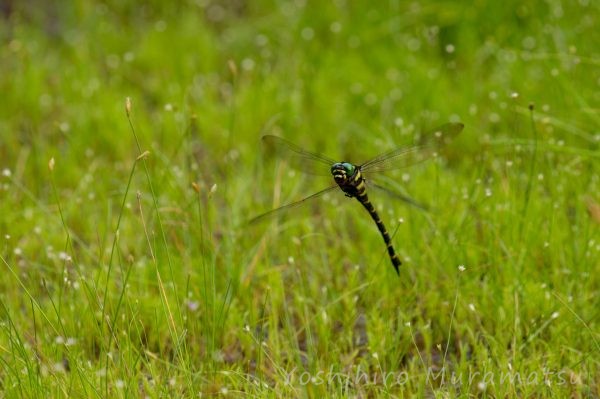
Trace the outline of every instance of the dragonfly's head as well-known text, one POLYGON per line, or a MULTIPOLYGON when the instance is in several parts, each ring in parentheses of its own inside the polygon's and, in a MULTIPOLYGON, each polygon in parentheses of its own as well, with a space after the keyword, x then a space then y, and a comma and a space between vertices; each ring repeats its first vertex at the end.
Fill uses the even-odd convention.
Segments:
POLYGON ((348 179, 354 175, 356 171, 356 166, 350 163, 346 162, 339 162, 334 164, 331 168, 331 172, 337 184, 342 184, 346 183, 348 179))

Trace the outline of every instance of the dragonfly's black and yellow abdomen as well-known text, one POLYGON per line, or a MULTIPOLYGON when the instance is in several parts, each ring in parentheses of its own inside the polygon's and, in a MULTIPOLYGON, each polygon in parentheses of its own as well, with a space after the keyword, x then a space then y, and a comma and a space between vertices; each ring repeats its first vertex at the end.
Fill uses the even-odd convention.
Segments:
POLYGON ((335 181, 348 197, 356 198, 366 209, 376 224, 385 242, 390 259, 398 275, 401 262, 392 244, 391 239, 387 230, 381 219, 367 196, 365 180, 361 172, 360 167, 347 162, 336 163, 330 168, 335 181))

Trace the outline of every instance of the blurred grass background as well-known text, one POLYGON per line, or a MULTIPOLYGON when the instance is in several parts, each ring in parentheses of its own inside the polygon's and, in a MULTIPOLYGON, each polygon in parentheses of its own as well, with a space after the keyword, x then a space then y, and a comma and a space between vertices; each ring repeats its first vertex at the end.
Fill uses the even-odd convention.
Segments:
POLYGON ((591 1, 477 2, 213 1, 172 2, 4 2, 1 9, 0 222, 2 266, 1 385, 6 397, 139 397, 219 395, 250 396, 389 396, 599 397, 598 339, 600 220, 599 144, 600 60, 599 3, 591 1), (302 208, 305 213, 258 226, 246 226, 248 218, 326 187, 329 179, 305 178, 262 159, 260 135, 271 132, 329 156, 359 162, 408 142, 417 132, 450 121, 462 121, 467 127, 448 151, 447 160, 388 175, 386 184, 432 206, 433 212, 423 213, 384 196, 373 196, 404 263, 398 280, 374 225, 359 204, 340 195, 302 208), (131 98, 131 130, 125 110, 125 98, 131 98), (523 378, 507 385, 499 380, 502 375, 523 378), (337 375, 349 377, 326 382, 321 379, 337 375), (528 104, 535 104, 531 122, 528 104))

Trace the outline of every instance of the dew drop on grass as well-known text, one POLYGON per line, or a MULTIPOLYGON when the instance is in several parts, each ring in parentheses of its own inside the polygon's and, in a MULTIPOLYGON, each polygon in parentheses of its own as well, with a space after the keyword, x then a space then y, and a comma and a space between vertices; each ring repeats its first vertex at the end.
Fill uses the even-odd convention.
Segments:
POLYGON ((263 34, 259 34, 255 37, 255 41, 256 45, 262 47, 268 44, 269 40, 267 36, 263 34))
POLYGON ((527 50, 533 50, 536 45, 536 40, 534 37, 530 36, 526 36, 522 41, 522 46, 527 50))
POLYGON ((469 107, 469 114, 472 115, 476 115, 478 111, 478 108, 476 104, 471 104, 469 107))
POLYGON ((406 47, 407 47, 409 51, 414 52, 418 51, 421 47, 421 41, 413 36, 406 41, 406 47))
POLYGON ((61 362, 57 362, 53 364, 52 368, 53 372, 58 373, 65 373, 65 368, 63 363, 61 362))
POLYGON ((163 20, 159 20, 155 22, 154 27, 156 31, 161 32, 165 31, 167 27, 167 23, 163 20))
POLYGON ((70 124, 67 122, 61 122, 59 125, 59 129, 62 133, 66 133, 70 131, 70 124))
POLYGON ((70 261, 71 259, 71 258, 66 252, 62 251, 61 250, 58 254, 58 258, 63 261, 70 261))
POLYGON ((256 64, 252 58, 244 58, 242 61, 242 69, 246 71, 250 71, 253 70, 256 64))
POLYGON ((400 77, 400 73, 398 69, 393 67, 392 68, 388 68, 385 73, 386 79, 387 79, 391 82, 397 82, 400 77))
POLYGON ((313 39, 314 37, 314 31, 313 29, 309 27, 304 27, 301 32, 301 36, 304 40, 309 41, 313 39))
POLYGON ((389 93, 389 99, 393 101, 398 101, 402 99, 403 95, 403 93, 401 89, 399 88, 393 88, 389 93))
POLYGON ((224 19, 226 15, 226 10, 220 5, 216 4, 212 4, 206 11, 206 15, 209 20, 214 22, 218 22, 224 19))
POLYGON ((52 106, 53 102, 53 97, 50 95, 46 93, 40 96, 38 101, 39 101, 40 106, 43 108, 49 108, 52 106))

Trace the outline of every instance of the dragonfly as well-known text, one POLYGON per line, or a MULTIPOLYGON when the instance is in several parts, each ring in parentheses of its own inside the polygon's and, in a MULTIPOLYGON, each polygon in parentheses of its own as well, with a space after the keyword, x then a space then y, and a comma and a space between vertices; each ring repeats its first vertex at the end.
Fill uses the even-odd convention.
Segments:
POLYGON ((324 175, 330 175, 334 178, 332 185, 305 198, 282 206, 259 215, 248 221, 252 224, 287 210, 300 206, 308 201, 340 188, 347 198, 355 198, 366 210, 376 225, 385 243, 390 260, 398 276, 402 263, 394 248, 391 238, 384 224, 368 196, 367 188, 373 187, 387 192, 408 203, 422 208, 422 206, 405 196, 394 192, 367 179, 370 174, 405 168, 425 161, 436 156, 440 149, 462 131, 465 126, 461 123, 446 123, 422 135, 422 140, 417 144, 403 146, 384 153, 362 164, 357 164, 346 161, 337 161, 327 156, 306 150, 291 142, 278 136, 266 135, 261 138, 265 147, 279 157, 287 161, 293 168, 309 174, 324 175))

